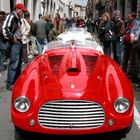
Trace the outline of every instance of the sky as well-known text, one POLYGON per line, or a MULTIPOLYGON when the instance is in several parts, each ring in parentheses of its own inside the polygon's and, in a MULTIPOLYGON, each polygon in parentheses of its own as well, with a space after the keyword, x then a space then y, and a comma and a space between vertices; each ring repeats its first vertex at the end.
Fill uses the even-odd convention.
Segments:
POLYGON ((75 3, 83 6, 86 6, 88 0, 75 0, 75 3))

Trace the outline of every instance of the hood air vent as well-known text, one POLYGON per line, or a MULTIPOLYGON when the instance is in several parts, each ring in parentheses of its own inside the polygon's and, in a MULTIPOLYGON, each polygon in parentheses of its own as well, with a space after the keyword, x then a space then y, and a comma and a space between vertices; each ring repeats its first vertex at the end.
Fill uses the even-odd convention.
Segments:
POLYGON ((49 60, 50 67, 52 71, 52 74, 58 76, 60 75, 60 67, 63 57, 63 55, 60 55, 56 56, 49 56, 48 60, 49 60))
POLYGON ((83 56, 85 63, 86 67, 86 71, 87 75, 92 75, 96 66, 97 59, 98 57, 97 56, 83 55, 83 56))

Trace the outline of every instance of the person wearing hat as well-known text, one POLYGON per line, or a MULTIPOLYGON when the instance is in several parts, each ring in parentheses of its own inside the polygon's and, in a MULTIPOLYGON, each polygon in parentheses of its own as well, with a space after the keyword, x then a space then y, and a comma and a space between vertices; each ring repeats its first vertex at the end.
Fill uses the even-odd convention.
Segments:
POLYGON ((27 11, 26 7, 22 4, 21 3, 17 3, 15 6, 15 11, 14 11, 8 15, 4 22, 2 29, 4 37, 9 41, 10 49, 10 55, 8 69, 7 77, 7 81, 6 86, 8 90, 12 90, 14 84, 16 80, 20 74, 21 72, 22 54, 22 43, 21 38, 22 40, 21 22, 21 18, 24 12, 27 11))

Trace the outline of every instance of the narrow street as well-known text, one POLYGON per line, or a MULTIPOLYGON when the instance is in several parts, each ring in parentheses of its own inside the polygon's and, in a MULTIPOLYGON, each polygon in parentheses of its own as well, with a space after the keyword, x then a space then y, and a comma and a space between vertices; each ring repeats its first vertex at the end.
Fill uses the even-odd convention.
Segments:
POLYGON ((26 137, 20 137, 15 131, 13 124, 11 120, 10 109, 11 92, 7 90, 6 89, 5 83, 6 77, 7 72, 5 71, 2 73, 0 73, 0 124, 1 128, 0 131, 0 139, 5 140, 43 140, 49 139, 51 140, 60 138, 62 140, 72 140, 77 139, 82 140, 89 139, 104 140, 102 139, 108 140, 106 139, 113 140, 140 140, 140 134, 139 136, 140 128, 140 92, 135 90, 134 89, 135 102, 135 106, 136 108, 134 118, 134 122, 131 131, 125 136, 127 137, 123 137, 114 133, 102 134, 96 135, 78 136, 55 136, 41 135, 41 134, 30 136, 30 135, 26 137))
POLYGON ((140 64, 140 0, 29 0, 0 0, 0 140, 56 140, 54 139, 68 140, 140 140, 140 86, 132 81, 132 79, 139 82, 140 64), (38 132, 41 134, 30 133, 30 132, 23 136, 16 132, 15 126, 25 130, 38 132), (15 81, 20 74, 21 66, 23 70, 38 54, 37 59, 21 75, 15 85, 15 81), (120 129, 128 128, 132 125, 129 134, 123 135, 114 131, 120 129), (121 68, 127 75, 133 88, 134 98, 134 118, 133 115, 133 96, 131 87, 128 80, 122 73, 121 68), (14 106, 11 107, 11 97, 14 101, 14 106), (53 135, 42 134, 46 132, 53 135), (122 67, 117 66, 114 61, 122 67), (12 91, 14 84, 13 96, 12 91), (114 58, 113 62, 110 58, 114 58), (7 77, 7 69, 9 73, 7 77))

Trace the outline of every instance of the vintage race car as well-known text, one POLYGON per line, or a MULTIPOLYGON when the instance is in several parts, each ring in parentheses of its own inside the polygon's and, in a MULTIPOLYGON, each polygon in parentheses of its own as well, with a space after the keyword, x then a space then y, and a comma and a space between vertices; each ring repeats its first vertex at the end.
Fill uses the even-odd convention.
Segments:
POLYGON ((48 49, 45 53, 38 56, 25 68, 17 80, 12 91, 11 112, 12 120, 17 132, 35 132, 44 134, 67 135, 94 134, 116 131, 120 131, 126 133, 130 130, 133 120, 133 114, 134 112, 133 107, 134 103, 133 98, 133 93, 131 85, 129 81, 118 64, 106 55, 96 50, 95 44, 79 44, 76 42, 67 43, 67 44, 58 41, 56 42, 52 42, 48 44, 48 49))

